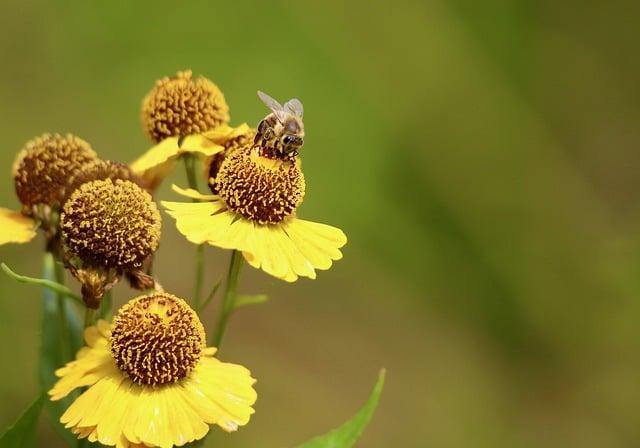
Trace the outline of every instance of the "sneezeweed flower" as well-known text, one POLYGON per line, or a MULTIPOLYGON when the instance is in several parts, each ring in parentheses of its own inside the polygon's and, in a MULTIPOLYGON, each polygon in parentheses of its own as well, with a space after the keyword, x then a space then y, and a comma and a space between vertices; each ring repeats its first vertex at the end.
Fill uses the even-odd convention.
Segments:
POLYGON ((96 153, 87 142, 71 134, 63 136, 59 134, 44 134, 29 141, 19 153, 14 162, 12 171, 16 193, 22 205, 21 212, 0 208, 0 225, 2 229, 0 236, 0 244, 11 242, 16 243, 24 243, 34 239, 38 225, 44 230, 49 247, 53 246, 57 236, 57 214, 68 192, 68 180, 98 158, 96 153))
POLYGON ((181 299, 165 292, 135 298, 121 308, 110 326, 105 320, 85 330, 86 346, 79 351, 75 360, 55 372, 59 380, 49 392, 52 400, 62 399, 77 388, 88 387, 86 391, 73 402, 61 418, 61 422, 80 438, 110 446, 125 447, 141 446, 170 448, 201 439, 207 434, 210 425, 217 425, 227 432, 234 431, 249 422, 257 396, 253 386, 255 381, 247 369, 239 365, 224 363, 214 358, 215 348, 206 346, 204 329, 196 313, 181 299))
MULTIPOLYGON (((66 265, 82 285, 82 295, 88 307, 97 309, 103 296, 124 274, 132 274, 140 278, 145 278, 145 264, 158 247, 160 238, 161 218, 157 208, 149 193, 130 180, 108 178, 84 183, 73 192, 63 207, 60 222, 60 226, 65 252, 66 265)), ((153 287, 153 279, 149 278, 145 288, 153 287)))
POLYGON ((327 225, 299 219, 296 215, 296 211, 303 201, 305 190, 305 181, 298 158, 272 158, 261 155, 261 149, 253 144, 254 129, 243 128, 242 132, 227 132, 227 142, 222 136, 217 141, 221 146, 229 148, 222 157, 210 157, 207 169, 208 184, 213 194, 203 195, 191 189, 187 190, 174 186, 175 192, 200 202, 187 203, 162 201, 169 215, 175 218, 178 230, 191 242, 198 244, 207 243, 214 246, 241 251, 249 264, 285 281, 293 282, 300 277, 316 278, 316 269, 325 270, 330 268, 333 260, 339 260, 342 256, 340 249, 348 239, 340 229, 327 225))
POLYGON ((211 80, 201 77, 194 79, 191 70, 180 72, 174 77, 160 79, 143 100, 142 109, 142 124, 146 135, 157 144, 130 165, 135 173, 143 177, 153 186, 157 186, 165 176, 172 171, 179 156, 183 154, 193 153, 208 156, 217 151, 216 146, 203 137, 204 133, 229 123, 229 109, 222 92, 211 80))

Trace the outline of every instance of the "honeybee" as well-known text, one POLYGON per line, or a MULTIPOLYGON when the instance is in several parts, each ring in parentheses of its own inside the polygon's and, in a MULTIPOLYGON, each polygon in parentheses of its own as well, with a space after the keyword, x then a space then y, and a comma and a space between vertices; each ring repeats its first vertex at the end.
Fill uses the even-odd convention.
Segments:
POLYGON ((254 140, 254 147, 258 147, 262 155, 267 157, 284 159, 289 158, 294 158, 298 153, 304 142, 303 106, 301 102, 295 98, 288 101, 283 105, 263 92, 257 91, 258 96, 262 101, 272 112, 259 123, 254 140))

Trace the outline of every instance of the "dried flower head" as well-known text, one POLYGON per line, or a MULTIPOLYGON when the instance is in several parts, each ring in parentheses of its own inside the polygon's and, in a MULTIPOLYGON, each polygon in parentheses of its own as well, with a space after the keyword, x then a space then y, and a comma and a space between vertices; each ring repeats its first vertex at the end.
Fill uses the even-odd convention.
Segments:
POLYGON ((97 156, 95 152, 87 142, 71 134, 63 136, 59 134, 45 134, 29 141, 17 156, 13 166, 13 174, 17 196, 23 205, 27 214, 31 214, 34 206, 45 205, 55 208, 61 206, 64 201, 69 179, 89 164, 96 160, 97 156))
POLYGON ((176 382, 189 374, 197 364, 206 343, 204 329, 195 311, 189 307, 185 301, 168 293, 157 293, 153 295, 138 297, 121 308, 114 320, 111 332, 111 352, 119 368, 135 383, 153 386, 176 382))
POLYGON ((216 84, 204 77, 193 79, 191 70, 179 72, 175 77, 170 78, 166 77, 157 81, 154 87, 143 100, 142 111, 142 124, 147 135, 155 142, 159 142, 168 137, 199 134, 228 122, 229 118, 229 109, 223 94, 216 84))
POLYGON ((154 252, 159 244, 161 224, 161 218, 157 208, 150 195, 132 181, 105 179, 85 183, 75 190, 63 207, 60 226, 64 242, 70 253, 89 265, 123 271, 141 267, 146 258, 154 252))
POLYGON ((298 206, 302 203, 305 191, 305 180, 298 161, 286 161, 262 157, 248 145, 233 152, 226 157, 220 167, 215 182, 217 193, 225 203, 229 209, 252 221, 262 224, 274 224, 293 214, 298 206))

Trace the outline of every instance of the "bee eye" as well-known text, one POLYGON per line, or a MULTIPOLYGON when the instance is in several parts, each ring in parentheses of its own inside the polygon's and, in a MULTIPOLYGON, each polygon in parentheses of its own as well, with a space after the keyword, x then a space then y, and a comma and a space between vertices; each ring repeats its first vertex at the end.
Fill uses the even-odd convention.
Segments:
POLYGON ((286 135, 283 139, 283 140, 285 144, 290 144, 294 140, 293 136, 289 135, 286 135))

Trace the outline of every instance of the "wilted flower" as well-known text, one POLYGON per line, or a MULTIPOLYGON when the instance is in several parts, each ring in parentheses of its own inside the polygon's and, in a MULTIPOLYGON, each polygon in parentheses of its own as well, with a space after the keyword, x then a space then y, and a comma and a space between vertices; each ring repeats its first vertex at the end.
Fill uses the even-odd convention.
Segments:
POLYGON ((82 284, 83 299, 90 308, 97 308, 103 293, 112 286, 122 274, 141 271, 145 262, 156 250, 160 241, 161 218, 157 208, 149 193, 131 181, 107 178, 103 180, 96 180, 85 183, 75 190, 65 204, 61 214, 60 225, 67 264, 73 274, 82 284))
POLYGON ((56 237, 57 214, 69 191, 69 179, 75 175, 97 159, 96 153, 87 142, 73 135, 45 134, 30 140, 20 152, 14 162, 12 171, 16 193, 22 205, 21 212, 0 208, 0 244, 12 242, 17 243, 27 242, 34 238, 36 225, 42 227, 50 244, 56 237))

